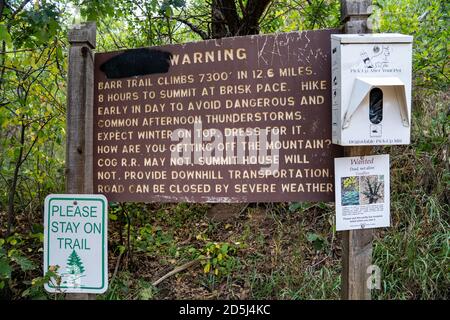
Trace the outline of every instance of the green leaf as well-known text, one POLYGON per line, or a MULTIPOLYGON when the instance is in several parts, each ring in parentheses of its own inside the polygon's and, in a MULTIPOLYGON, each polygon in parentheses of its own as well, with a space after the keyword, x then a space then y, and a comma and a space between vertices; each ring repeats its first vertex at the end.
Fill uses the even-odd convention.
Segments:
POLYGON ((24 290, 21 295, 22 297, 26 297, 30 295, 31 289, 32 288, 27 288, 29 289, 24 290))
POLYGON ((25 271, 34 270, 36 267, 32 261, 27 258, 23 256, 16 255, 12 257, 12 260, 18 264, 20 266, 21 270, 25 272, 25 271))
POLYGON ((307 236, 307 240, 310 242, 317 241, 315 240, 319 239, 320 236, 314 233, 308 233, 307 236))
POLYGON ((204 269, 204 273, 209 273, 211 266, 212 265, 208 262, 205 266, 204 269))
POLYGON ((293 203, 289 206, 289 210, 292 212, 294 212, 298 209, 302 207, 302 203, 293 203))
POLYGON ((228 244, 226 243, 224 243, 221 248, 221 252, 224 254, 228 252, 228 244))
POLYGON ((0 41, 5 41, 7 45, 10 45, 12 43, 12 39, 10 34, 7 29, 7 28, 4 24, 0 24, 0 41))
POLYGON ((322 236, 315 233, 308 233, 307 236, 307 240, 312 243, 313 246, 315 250, 322 250, 326 241, 322 236))
POLYGON ((167 17, 171 17, 172 15, 172 8, 169 6, 168 5, 165 9, 165 16, 167 17))
POLYGON ((57 46, 56 49, 56 55, 59 60, 63 60, 64 58, 64 57, 61 46, 57 46))
POLYGON ((43 233, 44 231, 44 226, 41 224, 33 224, 32 227, 32 233, 43 233))
POLYGON ((6 259, 0 259, 0 278, 7 279, 11 277, 12 268, 11 267, 6 259))

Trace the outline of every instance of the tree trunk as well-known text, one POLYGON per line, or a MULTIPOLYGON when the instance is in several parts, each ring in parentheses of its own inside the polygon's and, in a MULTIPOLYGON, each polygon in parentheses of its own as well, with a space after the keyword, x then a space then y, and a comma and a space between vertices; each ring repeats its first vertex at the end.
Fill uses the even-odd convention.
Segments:
POLYGON ((226 37, 227 35, 227 30, 225 22, 225 19, 222 13, 223 8, 222 5, 222 1, 220 0, 213 0, 211 7, 211 22, 212 20, 211 26, 212 38, 216 39, 226 37))
POLYGON ((258 34, 259 32, 259 22, 272 0, 248 0, 246 6, 241 5, 241 16, 239 13, 234 0, 213 0, 211 7, 211 19, 212 23, 211 26, 212 38, 216 39, 225 37, 240 36, 258 34))
POLYGON ((20 142, 20 146, 18 158, 17 158, 12 181, 9 192, 8 201, 8 212, 7 214, 8 218, 6 236, 7 237, 10 235, 12 227, 14 224, 14 200, 16 191, 19 172, 22 161, 23 152, 25 136, 25 126, 23 121, 21 125, 20 142))
MULTIPOLYGON (((245 7, 241 2, 241 17, 236 6, 235 0, 213 0, 211 7, 211 37, 215 39, 226 37, 250 35, 259 34, 259 21, 272 0, 248 0, 245 7)), ((212 206, 207 213, 208 217, 215 219, 219 221, 228 219, 231 216, 237 216, 248 204, 232 204, 220 203, 212 206)))

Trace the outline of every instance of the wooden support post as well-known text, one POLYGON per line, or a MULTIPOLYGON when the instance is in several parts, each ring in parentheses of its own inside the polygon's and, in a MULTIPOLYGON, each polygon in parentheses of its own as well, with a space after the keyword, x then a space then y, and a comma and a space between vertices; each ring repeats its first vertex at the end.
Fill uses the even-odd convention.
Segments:
MULTIPOLYGON (((372 251, 373 229, 355 230, 342 232, 342 247, 343 251, 342 256, 341 295, 342 299, 351 300, 371 300, 371 292, 367 285, 367 280, 370 275, 366 273, 368 268, 371 264, 372 258, 372 251)), ((372 0, 341 0, 341 18, 344 25, 344 33, 372 33, 367 24, 367 20, 371 13, 370 11, 372 3, 372 0)), ((373 148, 369 146, 361 147, 344 147, 345 156, 360 156, 372 154, 373 148)))
MULTIPOLYGON (((93 131, 92 124, 93 112, 94 60, 93 51, 96 45, 96 27, 95 23, 88 23, 80 25, 74 25, 69 31, 68 36, 68 40, 70 44, 69 55, 67 105, 67 128, 66 132, 67 136, 66 149, 66 193, 73 194, 93 193, 92 158, 92 147, 93 131)), ((95 295, 91 294, 67 294, 65 299, 72 300, 82 300, 95 299, 95 295)))

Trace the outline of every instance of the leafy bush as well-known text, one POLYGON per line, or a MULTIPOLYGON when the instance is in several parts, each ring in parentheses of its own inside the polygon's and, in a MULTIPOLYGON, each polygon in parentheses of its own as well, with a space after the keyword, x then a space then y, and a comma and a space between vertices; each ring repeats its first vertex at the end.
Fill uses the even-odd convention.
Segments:
POLYGON ((239 243, 215 242, 207 242, 205 246, 199 249, 190 248, 189 252, 193 253, 196 258, 199 259, 203 267, 203 270, 205 274, 213 273, 215 276, 219 276, 228 275, 232 270, 235 264, 235 256, 241 244, 239 243))
POLYGON ((374 13, 371 19, 376 32, 397 32, 414 35, 413 50, 413 67, 414 85, 435 90, 447 90, 449 85, 449 77, 448 40, 450 36, 449 22, 450 2, 443 0, 431 0, 427 1, 419 0, 376 0, 374 3, 374 13))

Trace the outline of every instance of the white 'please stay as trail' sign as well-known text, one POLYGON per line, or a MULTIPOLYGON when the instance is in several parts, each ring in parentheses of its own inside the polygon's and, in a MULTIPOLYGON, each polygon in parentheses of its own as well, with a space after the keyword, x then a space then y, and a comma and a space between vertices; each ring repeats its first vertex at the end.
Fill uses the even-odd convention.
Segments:
POLYGON ((59 285, 54 281, 45 285, 46 290, 50 292, 83 293, 102 293, 106 291, 108 286, 107 251, 107 199, 102 195, 70 194, 53 194, 46 197, 45 201, 44 260, 44 274, 53 266, 59 266, 57 272, 61 279, 59 285))

